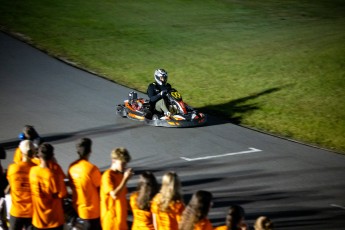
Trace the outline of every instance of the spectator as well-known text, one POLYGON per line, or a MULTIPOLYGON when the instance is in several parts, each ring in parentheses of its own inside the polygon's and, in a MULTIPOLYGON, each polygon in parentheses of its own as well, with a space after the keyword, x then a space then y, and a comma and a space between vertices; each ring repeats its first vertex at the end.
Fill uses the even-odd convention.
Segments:
POLYGON ((40 165, 32 167, 29 174, 29 178, 31 191, 32 195, 33 211, 32 225, 37 229, 46 229, 63 230, 64 221, 64 213, 62 205, 62 199, 67 195, 67 191, 65 186, 61 187, 61 185, 64 185, 63 181, 58 181, 56 176, 54 175, 54 171, 48 167, 49 162, 53 160, 54 156, 54 150, 53 146, 48 143, 42 143, 39 148, 38 156, 40 160, 40 165))
POLYGON ((72 163, 69 167, 68 172, 68 176, 72 190, 72 200, 73 206, 76 211, 78 215, 83 221, 84 226, 84 230, 97 230, 101 229, 100 222, 100 207, 99 190, 101 179, 101 173, 99 169, 94 165, 89 162, 89 158, 91 154, 92 150, 92 143, 91 139, 87 138, 83 138, 79 140, 76 146, 79 159, 72 163))
POLYGON ((37 165, 31 162, 34 151, 34 147, 33 143, 29 140, 25 140, 20 142, 19 148, 22 154, 21 162, 11 164, 8 168, 7 177, 11 188, 10 193, 12 202, 10 212, 10 223, 11 229, 16 230, 29 229, 31 226, 33 212, 33 208, 31 194, 29 179, 29 173, 31 168, 37 165))
POLYGON ((132 210, 133 215, 133 219, 132 230, 154 230, 154 226, 153 223, 151 209, 150 211, 151 205, 151 201, 158 191, 158 184, 154 175, 150 172, 145 172, 140 175, 138 184, 137 191, 133 192, 130 197, 130 203, 132 210))
POLYGON ((131 168, 126 169, 126 165, 131 159, 129 152, 124 148, 115 148, 111 153, 111 158, 112 162, 110 168, 103 173, 101 183, 101 190, 100 194, 101 198, 101 223, 104 230, 116 229, 117 230, 128 230, 127 221, 127 213, 128 211, 126 195, 127 195, 127 181, 129 180, 133 173, 131 168))
POLYGON ((212 224, 211 223, 207 217, 207 216, 212 204, 212 195, 211 193, 207 191, 200 190, 193 194, 193 195, 189 203, 183 213, 181 221, 179 225, 179 230, 213 230, 212 224))
MULTIPOLYGON (((32 160, 35 164, 39 165, 40 163, 39 159, 35 157, 36 155, 37 150, 39 146, 42 142, 42 140, 38 133, 33 126, 29 125, 25 125, 23 129, 23 132, 19 134, 19 139, 22 140, 31 140, 35 147, 35 150, 34 155, 32 160)), ((16 163, 21 162, 22 153, 21 153, 19 148, 18 147, 15 151, 13 159, 14 163, 15 161, 16 163)))
POLYGON ((244 210, 241 206, 237 205, 234 205, 229 208, 228 213, 226 217, 226 225, 215 228, 215 230, 246 230, 248 229, 246 224, 244 221, 245 214, 244 210))
POLYGON ((156 230, 178 230, 178 223, 180 222, 182 213, 185 207, 182 198, 180 181, 177 174, 174 172, 168 172, 163 176, 162 181, 162 185, 160 191, 153 199, 151 207, 151 210, 153 214, 153 219, 154 225, 156 230))
POLYGON ((264 216, 261 216, 257 218, 254 225, 254 229, 257 230, 272 230, 273 228, 274 227, 272 222, 268 217, 264 216))

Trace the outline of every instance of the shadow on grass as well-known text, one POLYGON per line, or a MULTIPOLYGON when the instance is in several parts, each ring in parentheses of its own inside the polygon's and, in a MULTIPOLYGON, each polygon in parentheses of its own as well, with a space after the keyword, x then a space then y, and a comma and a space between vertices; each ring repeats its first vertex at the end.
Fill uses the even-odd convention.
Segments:
POLYGON ((240 124, 242 123, 243 115, 254 111, 260 109, 259 105, 256 103, 251 103, 251 100, 255 99, 262 96, 276 92, 282 89, 284 87, 275 87, 263 91, 258 93, 253 94, 249 96, 233 100, 226 103, 215 105, 208 105, 197 109, 199 110, 207 114, 208 114, 208 125, 215 125, 227 123, 240 124))

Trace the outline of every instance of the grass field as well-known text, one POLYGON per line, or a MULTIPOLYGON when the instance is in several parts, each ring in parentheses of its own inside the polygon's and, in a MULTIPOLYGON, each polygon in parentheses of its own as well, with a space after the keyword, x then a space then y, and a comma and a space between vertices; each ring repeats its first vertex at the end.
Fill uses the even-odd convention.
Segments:
POLYGON ((153 81, 153 73, 156 68, 165 68, 169 73, 169 82, 180 91, 188 103, 209 113, 225 116, 235 123, 254 128, 341 152, 345 151, 345 2, 341 0, 293 0, 277 1, 273 0, 255 1, 223 0, 125 0, 112 1, 108 0, 71 1, 67 0, 51 1, 43 0, 19 1, 15 0, 0 0, 0 25, 3 30, 21 34, 27 41, 53 55, 73 62, 77 65, 91 70, 116 82, 145 92, 148 84, 153 81))

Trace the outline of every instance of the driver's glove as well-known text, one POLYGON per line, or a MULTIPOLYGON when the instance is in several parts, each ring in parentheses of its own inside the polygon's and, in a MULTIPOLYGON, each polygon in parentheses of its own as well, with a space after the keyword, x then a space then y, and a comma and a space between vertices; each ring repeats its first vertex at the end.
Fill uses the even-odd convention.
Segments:
POLYGON ((165 96, 167 94, 167 90, 162 90, 160 93, 161 96, 165 96))

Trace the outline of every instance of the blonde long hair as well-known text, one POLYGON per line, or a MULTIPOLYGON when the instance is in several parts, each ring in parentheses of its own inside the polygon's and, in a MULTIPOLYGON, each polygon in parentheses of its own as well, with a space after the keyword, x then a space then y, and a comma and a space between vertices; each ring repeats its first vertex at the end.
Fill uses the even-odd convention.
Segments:
POLYGON ((167 172, 162 178, 162 185, 160 190, 161 198, 159 202, 158 201, 158 206, 161 211, 165 212, 169 211, 169 206, 171 202, 180 201, 182 202, 181 184, 178 175, 174 172, 167 172))

